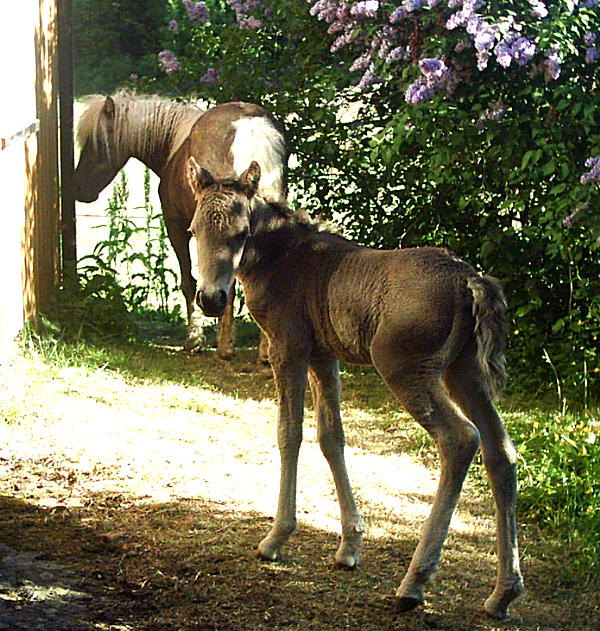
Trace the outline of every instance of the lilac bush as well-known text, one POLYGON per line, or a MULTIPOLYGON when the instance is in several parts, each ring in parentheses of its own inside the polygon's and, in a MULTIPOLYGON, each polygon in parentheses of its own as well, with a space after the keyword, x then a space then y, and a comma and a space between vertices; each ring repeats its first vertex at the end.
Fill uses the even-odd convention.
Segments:
MULTIPOLYGON (((332 53, 350 46, 360 52, 350 68, 363 73, 356 83, 361 88, 395 79, 405 65, 419 61, 426 45, 419 41, 418 28, 423 27, 430 34, 437 33, 436 46, 446 46, 446 50, 436 50, 436 57, 445 56, 447 73, 451 73, 454 86, 469 80, 472 72, 467 59, 456 60, 455 55, 471 50, 472 61, 479 72, 487 70, 491 61, 495 61, 501 68, 520 67, 531 67, 533 75, 542 72, 546 82, 559 79, 561 70, 562 51, 553 46, 544 48, 538 43, 552 35, 552 17, 547 3, 540 0, 527 0, 529 7, 527 11, 511 11, 493 16, 489 14, 491 2, 483 0, 404 0, 399 3, 374 0, 355 2, 335 0, 306 0, 310 5, 310 14, 328 24, 328 33, 336 36, 331 45, 332 53), (448 33, 445 38, 440 31, 440 22, 448 33), (449 34, 456 33, 455 40, 449 34)), ((418 77, 414 82, 404 87, 406 101, 414 104, 430 100, 440 93, 440 82, 430 77, 418 77)), ((552 8, 554 14, 560 15, 596 8, 600 0, 584 0, 570 8, 568 3, 552 8)), ((586 63, 596 63, 598 56, 594 43, 590 41, 586 53, 586 63)), ((454 91, 445 90, 446 97, 454 91)), ((512 8, 509 2, 506 9, 512 8)))

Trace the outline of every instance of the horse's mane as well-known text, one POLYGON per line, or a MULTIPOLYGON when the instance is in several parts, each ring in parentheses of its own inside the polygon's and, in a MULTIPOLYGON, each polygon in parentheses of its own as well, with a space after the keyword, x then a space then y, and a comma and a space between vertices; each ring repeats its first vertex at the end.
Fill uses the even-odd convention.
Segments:
MULTIPOLYGON (((170 140, 169 153, 166 159, 167 163, 190 134, 192 126, 205 111, 196 106, 174 101, 155 96, 140 96, 125 90, 121 90, 111 95, 115 105, 115 125, 114 129, 117 152, 119 147, 127 147, 136 149, 143 154, 145 148, 158 145, 168 137, 170 140)), ((79 120, 77 128, 77 141, 82 147, 89 139, 97 149, 104 140, 102 113, 106 97, 102 95, 91 95, 83 100, 86 107, 79 120)), ((106 151, 113 160, 119 160, 123 157, 106 151)))

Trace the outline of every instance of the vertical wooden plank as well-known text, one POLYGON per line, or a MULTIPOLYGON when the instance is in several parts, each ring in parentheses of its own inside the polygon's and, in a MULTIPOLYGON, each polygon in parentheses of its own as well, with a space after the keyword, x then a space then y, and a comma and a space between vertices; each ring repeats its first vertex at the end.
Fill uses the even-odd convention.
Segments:
POLYGON ((58 21, 57 0, 39 0, 39 19, 35 30, 36 53, 36 105, 40 128, 37 136, 37 151, 35 156, 28 156, 28 173, 29 183, 27 195, 26 222, 24 241, 24 273, 25 315, 30 317, 46 307, 58 283, 60 271, 59 246, 60 213, 59 192, 58 144, 57 53, 58 21))
POLYGON ((60 161, 61 207, 62 256, 63 275, 66 279, 75 279, 77 254, 76 241, 76 223, 74 179, 73 98, 73 55, 72 24, 72 0, 59 0, 58 9, 58 85, 60 120, 60 161))

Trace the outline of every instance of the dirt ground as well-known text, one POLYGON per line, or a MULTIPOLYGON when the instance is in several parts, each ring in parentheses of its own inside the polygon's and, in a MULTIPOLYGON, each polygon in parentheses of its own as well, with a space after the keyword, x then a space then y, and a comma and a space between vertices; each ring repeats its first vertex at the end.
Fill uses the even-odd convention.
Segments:
POLYGON ((446 545, 442 569, 429 589, 425 606, 401 617, 391 612, 394 592, 410 559, 436 487, 437 471, 428 458, 409 449, 402 428, 410 422, 400 413, 376 411, 353 396, 344 408, 348 431, 348 466, 367 529, 361 569, 349 573, 331 569, 339 532, 337 504, 329 472, 315 442, 314 424, 308 415, 300 465, 298 507, 300 526, 280 563, 256 561, 251 552, 270 526, 276 499, 279 469, 274 420, 276 415, 270 373, 255 366, 253 352, 242 352, 230 363, 219 362, 211 352, 195 357, 173 354, 174 367, 191 378, 158 378, 148 365, 154 357, 132 356, 128 370, 108 366, 95 371, 71 367, 39 368, 34 360, 17 357, 0 372, 0 557, 0 631, 78 631, 86 629, 120 631, 389 630, 446 629, 460 631, 504 629, 535 631, 600 629, 600 595, 557 580, 560 568, 535 556, 543 542, 534 528, 521 532, 523 566, 528 592, 513 608, 514 621, 501 624, 486 617, 481 607, 493 584, 495 559, 492 504, 467 484, 446 545))

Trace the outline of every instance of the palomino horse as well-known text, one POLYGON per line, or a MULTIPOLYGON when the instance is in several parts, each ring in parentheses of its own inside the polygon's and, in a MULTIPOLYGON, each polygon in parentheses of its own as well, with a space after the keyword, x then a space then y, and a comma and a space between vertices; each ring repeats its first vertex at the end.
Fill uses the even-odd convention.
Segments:
POLYGON ((396 611, 407 611, 423 602, 423 586, 438 568, 442 547, 471 461, 480 446, 496 503, 498 569, 495 589, 485 603, 485 611, 497 618, 508 617, 508 606, 524 589, 518 561, 515 513, 516 481, 516 453, 491 400, 504 384, 505 303, 499 285, 490 277, 481 275, 443 249, 419 248, 385 251, 363 248, 310 222, 302 213, 291 213, 285 206, 267 203, 253 196, 259 186, 260 168, 255 161, 238 179, 219 181, 190 157, 187 170, 189 183, 197 204, 191 228, 197 239, 199 268, 197 299, 207 315, 218 316, 236 274, 243 284, 249 310, 269 338, 271 362, 279 398, 278 439, 282 465, 278 508, 273 527, 257 548, 258 557, 274 560, 296 527, 295 505, 298 454, 302 438, 303 402, 308 372, 316 413, 319 444, 331 468, 341 509, 342 539, 334 559, 340 567, 357 566, 364 526, 355 504, 344 461, 344 435, 340 417, 340 385, 338 359, 359 364, 373 364, 387 385, 409 412, 435 439, 441 459, 441 476, 432 509, 407 572, 397 591, 396 611))
MULTIPOLYGON (((205 112, 193 106, 154 97, 141 99, 122 92, 112 97, 91 96, 77 126, 81 153, 75 173, 76 198, 83 202, 93 202, 131 157, 137 158, 160 177, 159 193, 167 231, 180 265, 182 289, 186 300, 188 320, 188 331, 185 346, 190 350, 197 348, 202 340, 202 329, 195 311, 194 301, 196 284, 192 274, 189 247, 190 234, 189 227, 195 208, 195 203, 185 179, 185 167, 188 157, 193 156, 220 177, 238 176, 251 160, 256 160, 267 175, 257 193, 268 201, 283 202, 286 197, 287 163, 288 154, 281 126, 267 111, 256 105, 238 102, 219 105, 205 112)), ((221 356, 229 356, 233 350, 232 334, 233 300, 222 325, 218 351, 221 356)))

